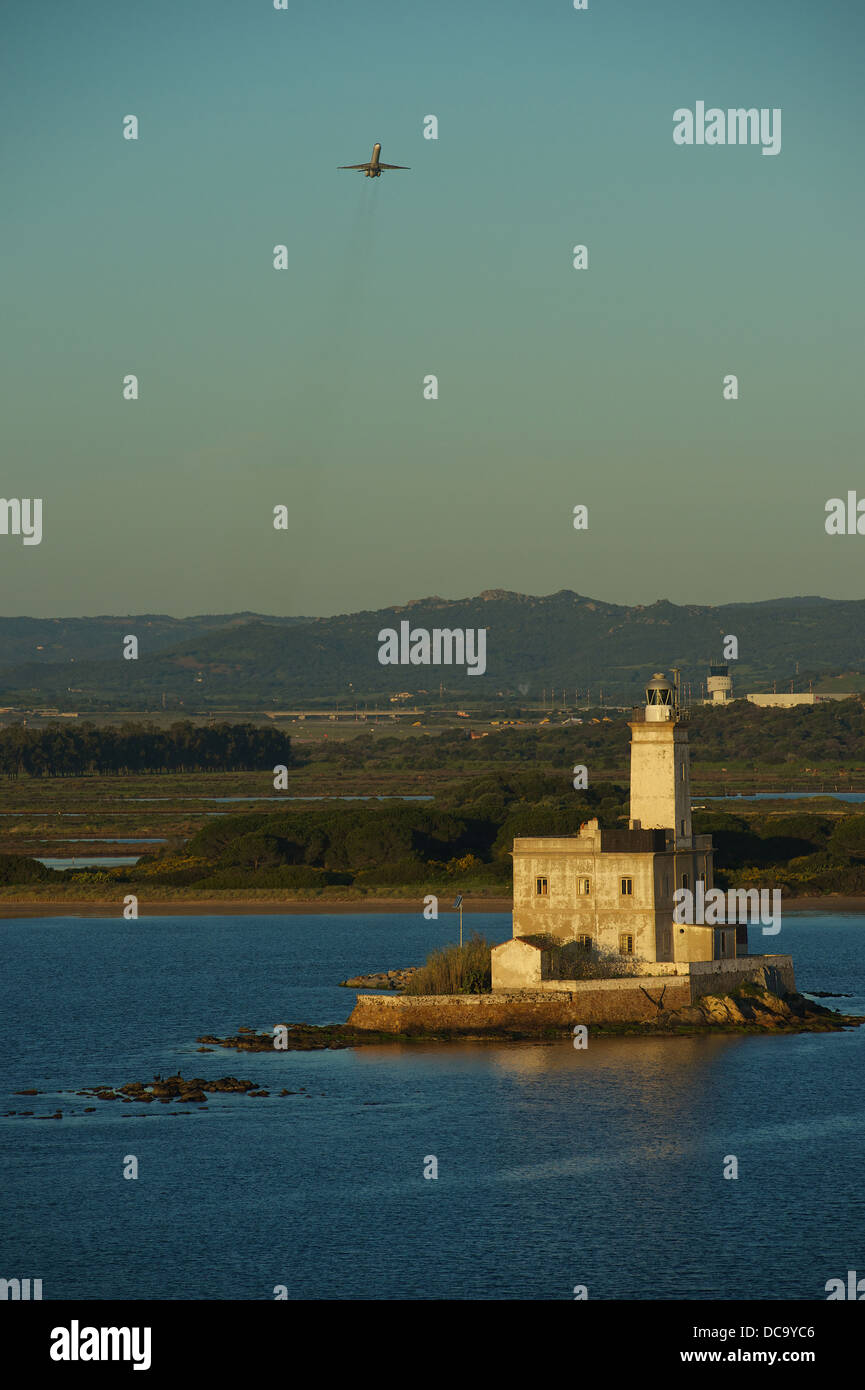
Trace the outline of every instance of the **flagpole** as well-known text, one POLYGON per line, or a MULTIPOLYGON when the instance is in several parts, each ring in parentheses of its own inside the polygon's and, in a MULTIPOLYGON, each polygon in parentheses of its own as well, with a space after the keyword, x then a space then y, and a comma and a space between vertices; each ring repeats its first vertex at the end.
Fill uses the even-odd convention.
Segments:
POLYGON ((461 899, 459 908, 460 914, 460 947, 462 950, 463 942, 463 914, 462 901, 461 899))

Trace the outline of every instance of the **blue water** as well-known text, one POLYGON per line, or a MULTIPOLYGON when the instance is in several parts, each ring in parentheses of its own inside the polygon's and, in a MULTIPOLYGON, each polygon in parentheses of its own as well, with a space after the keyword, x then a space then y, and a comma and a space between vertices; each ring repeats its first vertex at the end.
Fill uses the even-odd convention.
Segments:
POLYGON ((141 856, 78 856, 76 857, 55 857, 37 858, 38 862, 51 869, 64 870, 75 868, 80 869, 94 867, 112 867, 131 866, 137 863, 141 856))
POLYGON ((153 802, 160 801, 184 801, 197 802, 204 801, 225 803, 234 802, 278 801, 327 801, 331 800, 350 801, 385 801, 392 800, 413 802, 434 800, 433 795, 310 795, 306 796, 285 794, 267 795, 230 796, 156 797, 139 796, 107 798, 110 799, 134 802, 143 801, 153 802))
POLYGON ((756 801, 763 800, 794 800, 813 799, 817 797, 824 797, 847 802, 858 803, 865 801, 865 793, 859 792, 815 791, 802 792, 769 792, 750 794, 732 793, 724 796, 716 795, 695 798, 696 801, 721 800, 756 801))
MULTIPOLYGON (((411 915, 0 920, 2 1110, 64 1111, 63 1120, 0 1118, 0 1276, 43 1278, 45 1298, 271 1299, 275 1285, 286 1284, 290 1298, 569 1299, 580 1282, 594 1299, 825 1298, 825 1281, 863 1267, 865 1234, 862 1158, 865 1135, 865 1029, 837 1035, 593 1040, 580 1052, 566 1039, 547 1044, 407 1044, 320 1053, 197 1053, 197 1033, 345 1019, 355 996, 336 983, 349 974, 420 962, 431 947, 454 938, 455 915, 433 922, 411 915), (248 1077, 272 1089, 268 1099, 213 1095, 206 1112, 191 1106, 91 1101, 59 1092, 174 1073, 248 1077), (739 1159, 739 1180, 722 1179, 722 1163, 732 1153, 739 1159), (121 1177, 127 1154, 139 1159, 139 1179, 121 1177), (424 1159, 438 1158, 438 1180, 423 1179, 424 1159), (12 1092, 33 1085, 47 1094, 17 1098, 12 1092)), ((770 948, 794 954, 800 988, 852 992, 838 1007, 865 1013, 865 917, 853 914, 788 915, 770 948)), ((510 935, 508 916, 468 917, 493 940, 510 935)))
POLYGON ((52 843, 70 842, 79 843, 90 842, 94 843, 155 844, 163 844, 169 842, 163 837, 131 837, 109 836, 54 836, 40 838, 39 843, 52 843))

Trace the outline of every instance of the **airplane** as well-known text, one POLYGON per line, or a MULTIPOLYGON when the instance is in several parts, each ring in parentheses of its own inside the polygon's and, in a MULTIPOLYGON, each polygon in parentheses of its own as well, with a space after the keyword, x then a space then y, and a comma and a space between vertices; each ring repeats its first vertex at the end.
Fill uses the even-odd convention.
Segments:
POLYGON ((379 158, 381 147, 380 143, 376 143, 373 148, 371 160, 367 163, 348 166, 337 166, 341 169, 356 170, 364 172, 365 176, 371 178, 380 177, 383 170, 409 169, 411 166, 400 166, 382 163, 379 158))

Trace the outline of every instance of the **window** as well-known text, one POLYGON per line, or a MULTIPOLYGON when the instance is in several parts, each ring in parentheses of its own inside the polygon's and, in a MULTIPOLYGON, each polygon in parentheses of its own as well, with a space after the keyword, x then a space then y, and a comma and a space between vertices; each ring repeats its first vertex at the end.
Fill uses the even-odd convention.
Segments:
POLYGON ((686 831, 686 824, 685 820, 681 820, 681 835, 685 837, 686 831))
POLYGON ((590 934, 580 934, 577 938, 577 943, 580 948, 587 951, 591 950, 592 944, 592 938, 590 934))
POLYGON ((538 877, 536 880, 536 895, 539 896, 544 897, 548 896, 548 879, 545 877, 538 877))
POLYGON ((578 878, 577 883, 579 895, 590 895, 591 889, 591 880, 588 878, 578 878))
POLYGON ((619 939, 619 950, 621 955, 632 955, 634 952, 634 938, 632 934, 626 933, 622 933, 619 939))
POLYGON ((632 878, 621 878, 621 894, 624 896, 629 896, 633 894, 633 882, 632 878))
POLYGON ((684 782, 686 779, 686 769, 684 761, 681 766, 681 780, 684 782))
POLYGON ((665 896, 668 896, 670 891, 670 882, 669 875, 665 874, 663 881, 663 892, 665 896))
POLYGON ((683 873, 682 878, 682 888, 686 890, 689 889, 689 877, 687 873, 683 873))

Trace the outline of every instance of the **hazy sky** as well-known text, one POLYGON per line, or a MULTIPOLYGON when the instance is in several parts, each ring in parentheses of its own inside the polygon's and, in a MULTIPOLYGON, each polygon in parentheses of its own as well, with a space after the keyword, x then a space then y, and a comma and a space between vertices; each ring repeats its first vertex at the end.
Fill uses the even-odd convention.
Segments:
POLYGON ((796 593, 862 597, 865 538, 825 535, 825 500, 864 486, 862 90, 865 6, 802 0, 592 0, 582 13, 567 0, 339 0, 291 0, 283 13, 268 0, 80 0, 75 4, 3 0, 0 118, 3 185, 2 496, 43 498, 43 543, 0 535, 0 609, 5 614, 66 615, 128 611, 330 613, 372 608, 434 593, 453 598, 496 587, 542 594, 565 588, 618 602, 749 600, 796 593), (695 105, 783 109, 781 154, 764 157, 759 147, 676 147, 672 112, 695 105), (335 167, 367 159, 377 139, 385 161, 413 166, 373 181, 335 167), (123 402, 122 378, 139 375, 141 399, 123 402), (739 375, 740 400, 722 400, 724 374, 739 375), (140 118, 138 142, 121 138, 124 115, 140 118), (572 529, 575 504, 589 506, 589 531, 572 529), (273 530, 274 505, 289 506, 289 531, 273 530), (288 245, 290 269, 271 268, 275 244, 288 245), (589 269, 572 269, 574 244, 589 246, 589 269), (425 374, 439 376, 439 400, 422 399, 425 374), (423 139, 423 117, 438 117, 439 140, 423 139))

